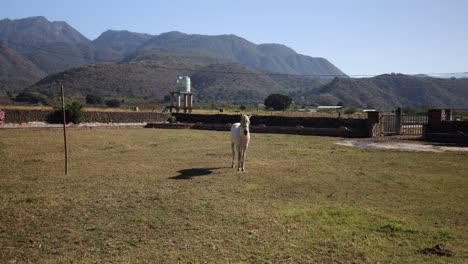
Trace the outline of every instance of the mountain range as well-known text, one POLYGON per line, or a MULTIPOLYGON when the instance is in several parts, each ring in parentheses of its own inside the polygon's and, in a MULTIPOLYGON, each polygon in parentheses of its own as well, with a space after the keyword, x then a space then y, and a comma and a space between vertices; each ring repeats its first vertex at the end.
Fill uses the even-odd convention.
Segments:
POLYGON ((299 104, 334 104, 341 102, 348 106, 381 108, 406 107, 464 107, 468 106, 467 79, 462 78, 442 79, 425 76, 410 76, 395 74, 359 79, 350 78, 327 60, 299 54, 287 46, 276 44, 256 44, 235 35, 211 36, 181 33, 176 31, 155 35, 118 30, 106 30, 96 39, 91 41, 65 22, 51 22, 42 16, 15 20, 5 19, 0 20, 0 67, 0 91, 19 92, 23 90, 39 92, 49 96, 56 96, 49 90, 56 82, 63 82, 71 94, 81 96, 92 94, 109 97, 127 97, 160 99, 170 91, 175 89, 175 80, 178 75, 189 75, 192 79, 193 90, 199 100, 243 101, 260 102, 269 94, 275 92, 288 94, 299 104))

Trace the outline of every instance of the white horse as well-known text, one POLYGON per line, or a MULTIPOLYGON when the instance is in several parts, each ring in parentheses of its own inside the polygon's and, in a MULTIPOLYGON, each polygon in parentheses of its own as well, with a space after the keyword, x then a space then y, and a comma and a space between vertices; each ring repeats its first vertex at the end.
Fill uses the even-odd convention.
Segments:
POLYGON ((246 115, 242 115, 240 123, 234 123, 231 127, 230 134, 231 138, 232 158, 232 168, 236 167, 235 166, 235 149, 237 149, 238 155, 238 171, 245 171, 245 159, 246 153, 250 139, 250 116, 246 115))

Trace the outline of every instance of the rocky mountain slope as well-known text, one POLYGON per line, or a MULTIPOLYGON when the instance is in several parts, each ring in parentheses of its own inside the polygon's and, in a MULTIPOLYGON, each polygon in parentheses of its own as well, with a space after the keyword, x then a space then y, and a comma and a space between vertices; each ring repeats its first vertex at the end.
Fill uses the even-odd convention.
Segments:
POLYGON ((15 91, 23 89, 26 87, 31 85, 38 80, 46 75, 43 71, 42 71, 34 64, 26 58, 20 54, 3 43, 0 42, 0 91, 15 91))

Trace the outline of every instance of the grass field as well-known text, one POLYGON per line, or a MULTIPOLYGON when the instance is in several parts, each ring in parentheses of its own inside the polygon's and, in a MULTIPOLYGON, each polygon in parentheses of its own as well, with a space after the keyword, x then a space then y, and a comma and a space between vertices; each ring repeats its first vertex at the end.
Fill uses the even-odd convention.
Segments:
POLYGON ((247 172, 241 173, 230 168, 230 150, 228 133, 211 131, 138 129, 69 130, 70 175, 63 175, 63 138, 60 130, 0 130, 0 263, 139 262, 160 263, 237 262, 308 263, 468 263, 468 153, 415 153, 354 148, 335 145, 336 138, 287 135, 253 134, 246 161, 247 172), (439 243, 455 254, 451 257, 417 253, 420 249, 431 248, 439 243))

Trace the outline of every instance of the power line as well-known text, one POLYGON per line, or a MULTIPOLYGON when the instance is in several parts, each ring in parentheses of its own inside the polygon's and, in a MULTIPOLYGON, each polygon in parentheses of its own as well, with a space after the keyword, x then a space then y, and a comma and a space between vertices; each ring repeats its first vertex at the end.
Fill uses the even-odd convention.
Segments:
MULTIPOLYGON (((162 66, 157 66, 153 65, 152 68, 155 68, 169 70, 187 71, 208 73, 231 74, 241 75, 270 76, 280 76, 303 77, 374 77, 379 75, 373 74, 355 74, 351 75, 343 74, 297 74, 279 73, 257 72, 241 72, 227 71, 205 70, 185 68, 172 67, 162 66)), ((83 56, 72 54, 63 53, 21 43, 11 41, 3 39, 0 39, 0 41, 18 46, 20 46, 43 51, 50 53, 54 55, 59 55, 84 59, 83 56)), ((444 73, 424 73, 418 75, 422 75, 433 76, 442 75, 447 75, 468 74, 468 72, 446 72, 444 73)), ((105 60, 93 59, 94 63, 98 62, 99 63, 110 62, 109 60, 105 60)), ((419 74, 410 74, 413 75, 417 75, 419 74)), ((61 57, 55 56, 59 58, 61 57)))

